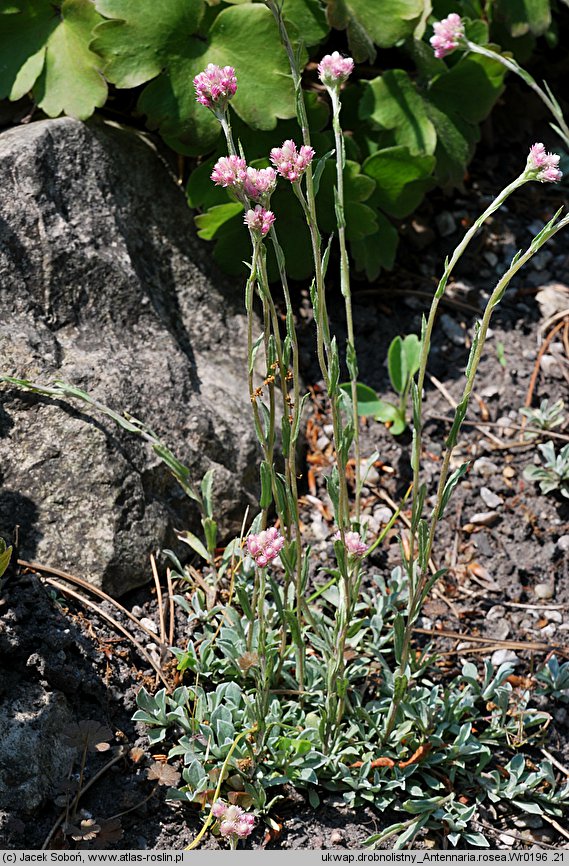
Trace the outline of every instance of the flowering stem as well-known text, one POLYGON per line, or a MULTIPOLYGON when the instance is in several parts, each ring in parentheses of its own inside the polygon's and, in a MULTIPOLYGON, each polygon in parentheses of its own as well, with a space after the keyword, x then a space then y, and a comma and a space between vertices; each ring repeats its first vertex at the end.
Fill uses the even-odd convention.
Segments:
POLYGON ((347 329, 347 353, 348 368, 350 377, 354 434, 355 478, 355 514, 358 524, 360 517, 361 475, 359 437, 359 426, 357 384, 358 372, 352 308, 349 261, 346 245, 346 228, 344 206, 344 189, 345 145, 340 122, 341 102, 339 92, 339 87, 329 88, 333 111, 333 127, 335 139, 337 182, 337 206, 336 211, 340 252, 340 281, 342 294, 345 302, 347 329))
MULTIPOLYGON (((446 263, 445 268, 432 301, 427 321, 423 321, 420 358, 415 397, 414 418, 418 423, 414 425, 412 453, 413 485, 413 512, 417 510, 420 494, 420 469, 421 463, 423 391, 432 333, 440 300, 444 294, 449 278, 457 263, 478 231, 485 222, 507 199, 510 195, 528 180, 525 171, 503 190, 469 229, 446 263)), ((413 564, 415 547, 415 533, 412 531, 410 539, 410 551, 409 562, 413 564)), ((408 573, 410 584, 410 596, 413 592, 414 572, 410 567, 408 573)))
MULTIPOLYGON (((460 429, 465 416, 487 336, 490 321, 495 308, 501 301, 510 282, 515 275, 538 251, 546 241, 569 224, 569 215, 558 221, 556 215, 533 240, 528 249, 513 260, 511 265, 498 282, 488 301, 481 321, 474 337, 466 372, 466 380, 461 399, 457 407, 452 428, 448 438, 426 545, 421 555, 423 566, 418 572, 418 581, 412 580, 409 593, 409 605, 401 655, 395 679, 405 682, 401 694, 395 695, 389 711, 383 738, 384 742, 389 738, 394 726, 397 712, 406 690, 406 674, 410 653, 412 628, 432 583, 425 571, 431 555, 438 523, 444 511, 445 497, 451 459, 460 429)), ((409 558, 408 573, 415 571, 414 555, 409 558)), ((522 183, 528 179, 521 175, 522 183)), ((514 183, 520 185, 520 177, 514 183)))
MULTIPOLYGON (((290 440, 287 464, 287 478, 294 505, 295 543, 296 552, 295 569, 295 590, 297 622, 301 625, 303 617, 303 601, 302 573, 303 555, 299 513, 297 505, 298 497, 296 455, 301 407, 298 339, 295 326, 283 251, 278 240, 277 233, 273 225, 270 232, 285 301, 287 334, 290 340, 292 364, 292 406, 286 405, 286 380, 281 385, 285 399, 285 416, 289 407, 291 416, 288 420, 290 427, 290 440)), ((304 690, 304 672, 305 650, 301 635, 300 643, 296 648, 296 672, 300 690, 304 690)), ((284 660, 286 643, 286 630, 283 623, 283 634, 284 644, 281 648, 280 658, 284 660)), ((287 595, 285 586, 284 599, 287 595)))
POLYGON ((544 81, 546 90, 539 86, 535 79, 511 57, 506 57, 499 53, 466 39, 463 41, 470 51, 501 63, 507 69, 520 77, 539 97, 554 117, 558 126, 552 126, 562 139, 567 149, 569 149, 569 129, 560 106, 544 81))

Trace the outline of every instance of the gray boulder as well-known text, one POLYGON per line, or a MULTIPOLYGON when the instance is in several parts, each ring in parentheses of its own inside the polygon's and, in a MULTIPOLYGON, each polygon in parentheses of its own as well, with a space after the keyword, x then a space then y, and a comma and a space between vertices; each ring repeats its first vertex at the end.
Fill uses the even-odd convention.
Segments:
MULTIPOLYGON (((215 467, 214 499, 223 532, 236 532, 257 485, 257 453, 246 383, 246 333, 241 286, 229 288, 209 264, 210 254, 195 237, 192 215, 166 161, 146 137, 103 122, 84 123, 67 118, 37 122, 0 134, 0 368, 4 374, 50 383, 57 378, 86 390, 117 411, 127 411, 150 426, 190 469, 197 483, 208 468, 215 467)), ((18 523, 22 557, 74 572, 117 596, 146 581, 149 552, 176 544, 173 529, 199 528, 199 513, 146 444, 85 405, 32 396, 4 387, 0 407, 0 533, 9 539, 18 523)))
POLYGON ((37 809, 52 790, 65 780, 74 758, 74 751, 61 743, 61 731, 73 722, 73 716, 64 695, 59 692, 46 691, 42 685, 26 683, 15 687, 10 696, 4 696, 0 709, 0 802, 5 810, 16 809, 30 813, 37 809))

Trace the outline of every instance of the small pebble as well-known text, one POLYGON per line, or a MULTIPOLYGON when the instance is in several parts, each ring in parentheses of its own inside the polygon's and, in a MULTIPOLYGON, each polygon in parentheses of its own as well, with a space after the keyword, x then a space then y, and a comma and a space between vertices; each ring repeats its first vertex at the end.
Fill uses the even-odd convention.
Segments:
POLYGON ((510 479, 516 476, 516 471, 513 467, 509 466, 506 466, 503 470, 502 474, 506 478, 510 479))
POLYGON ((500 468, 493 462, 485 457, 481 457, 474 461, 473 468, 473 472, 483 477, 488 478, 498 474, 500 468))
POLYGON ((491 661, 494 666, 498 667, 504 663, 508 663, 514 666, 518 665, 521 661, 513 651, 504 649, 499 649, 492 654, 491 661))
POLYGON ((156 634, 158 633, 158 627, 154 621, 147 617, 141 617, 139 621, 143 626, 156 634))
POLYGON ((496 620, 502 619, 505 615, 506 611, 504 607, 500 605, 493 605, 488 611, 486 615, 486 619, 491 621, 496 620))
POLYGON ((515 839, 515 838, 509 835, 505 834, 500 834, 498 838, 500 842, 501 842, 505 845, 510 846, 514 844, 516 840, 515 839))
POLYGON ((465 340, 465 333, 458 323, 449 314, 443 314, 440 318, 440 324, 442 329, 446 336, 450 339, 452 343, 458 346, 464 346, 465 340))
POLYGON ((490 526, 494 524, 499 518, 499 514, 495 511, 489 511, 487 512, 480 512, 476 513, 469 518, 469 522, 477 526, 490 526))
POLYGON ((500 395, 501 391, 500 387, 494 384, 491 384, 486 386, 480 391, 480 395, 486 399, 490 399, 500 395))
POLYGON ((556 631, 556 627, 554 623, 550 623, 540 629, 540 634, 544 637, 549 639, 554 637, 556 631))
POLYGON ((374 510, 373 515, 375 519, 380 524, 387 524, 391 519, 393 515, 392 510, 385 506, 382 506, 374 510))
POLYGON ((557 722, 561 725, 565 725, 568 715, 566 708, 561 707, 555 711, 554 715, 557 722))
POLYGON ((344 836, 341 831, 336 829, 331 833, 330 838, 330 842, 335 845, 342 844, 344 841, 344 836))
POLYGON ((558 540, 556 545, 561 551, 565 552, 569 552, 569 533, 561 536, 558 540))
POLYGON ((559 624, 563 622, 563 616, 561 612, 557 610, 553 610, 549 611, 545 611, 544 614, 550 622, 554 623, 559 624))
POLYGON ((540 364, 541 369, 545 375, 560 379, 563 378, 563 372, 559 360, 553 356, 548 354, 544 354, 541 359, 540 364))
POLYGON ((441 237, 446 237, 454 233, 457 227, 456 222, 453 216, 450 212, 445 210, 439 213, 435 218, 435 222, 438 230, 441 237))
POLYGON ((491 267, 495 267, 498 263, 498 256, 492 251, 486 251, 482 254, 484 258, 491 267))
POLYGON ((510 633, 510 626, 506 620, 502 618, 502 620, 495 623, 492 628, 492 639, 497 640, 506 640, 510 633))
POLYGON ((554 585, 550 583, 542 582, 534 585, 534 593, 537 598, 544 599, 551 599, 554 595, 554 585))
POLYGON ((503 501, 502 497, 496 494, 487 487, 482 487, 480 491, 480 496, 486 506, 490 509, 495 509, 502 505, 503 501))

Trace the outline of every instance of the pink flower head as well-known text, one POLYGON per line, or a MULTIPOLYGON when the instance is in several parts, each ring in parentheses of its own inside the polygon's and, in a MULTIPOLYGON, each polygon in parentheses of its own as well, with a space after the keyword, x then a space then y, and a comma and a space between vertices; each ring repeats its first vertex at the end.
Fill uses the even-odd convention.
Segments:
POLYGON ((526 169, 535 173, 535 179, 544 182, 557 182, 561 180, 562 174, 558 167, 560 156, 556 154, 546 152, 543 143, 536 143, 530 149, 526 169))
POLYGON ((434 34, 430 40, 436 58, 442 58, 456 49, 459 45, 461 40, 464 36, 464 26, 461 17, 456 13, 451 13, 444 20, 434 23, 434 34))
POLYGON ((257 200, 270 197, 276 185, 276 171, 272 168, 255 169, 249 166, 246 171, 246 175, 244 183, 244 190, 246 195, 250 198, 257 200))
MULTIPOLYGON (((344 534, 345 540, 345 546, 348 552, 356 556, 361 556, 365 554, 367 550, 367 545, 362 540, 358 532, 353 531, 349 531, 344 534)), ((341 540, 341 535, 339 531, 337 531, 333 538, 334 541, 341 540)))
POLYGON ((260 233, 262 237, 266 236, 275 220, 275 216, 273 212, 257 204, 254 209, 250 209, 245 213, 244 222, 251 231, 260 233))
POLYGON ((247 545, 248 551, 259 567, 264 567, 276 557, 277 557, 284 544, 284 538, 274 526, 257 534, 250 534, 247 539, 247 545))
POLYGON ((292 182, 298 182, 311 162, 314 156, 314 151, 311 147, 303 145, 298 151, 293 140, 288 140, 283 143, 282 148, 273 148, 270 155, 271 161, 275 166, 279 174, 292 182))
POLYGON ((237 89, 237 81, 234 68, 230 66, 220 67, 210 63, 203 72, 199 73, 193 80, 197 101, 207 107, 213 110, 217 108, 225 110, 228 102, 234 95, 237 89))
POLYGON ((220 834, 224 837, 232 837, 243 838, 249 836, 253 829, 255 824, 255 819, 253 815, 244 811, 241 807, 234 805, 229 805, 221 800, 217 800, 212 807, 212 814, 220 821, 219 828, 220 834))
POLYGON ((240 187, 244 182, 247 176, 246 171, 246 164, 245 160, 237 156, 234 155, 226 157, 221 157, 215 165, 211 175, 211 179, 217 185, 225 187, 240 187))
POLYGON ((337 50, 331 54, 324 56, 318 66, 318 73, 321 81, 326 87, 335 88, 344 82, 351 74, 354 68, 354 60, 350 57, 343 57, 337 50))

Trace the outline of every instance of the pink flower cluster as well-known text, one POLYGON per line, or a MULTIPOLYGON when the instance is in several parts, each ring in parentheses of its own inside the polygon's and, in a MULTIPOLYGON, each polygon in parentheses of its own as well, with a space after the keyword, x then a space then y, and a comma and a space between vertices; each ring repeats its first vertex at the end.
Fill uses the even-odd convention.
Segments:
POLYGON ((293 140, 288 140, 283 143, 282 147, 272 149, 270 155, 271 162, 274 164, 277 171, 281 176, 293 182, 298 182, 310 164, 314 156, 314 151, 311 147, 304 145, 298 150, 293 140))
POLYGON ((259 567, 264 567, 275 558, 277 557, 284 544, 284 538, 276 528, 272 527, 257 534, 250 534, 247 539, 247 545, 248 551, 259 567))
POLYGON ((221 800, 217 800, 212 807, 212 812, 219 822, 219 828, 220 834, 224 837, 231 837, 244 838, 250 835, 255 825, 255 817, 251 814, 244 811, 241 807, 234 805, 230 805, 221 800))
POLYGON ((562 173, 558 167, 560 156, 552 153, 547 153, 542 143, 535 143, 530 149, 526 169, 537 172, 535 179, 544 182, 556 182, 560 181, 562 177, 562 173))
POLYGON ((442 58, 456 49, 464 37, 464 26, 461 17, 456 13, 451 13, 444 20, 434 23, 434 34, 430 40, 436 58, 442 58))
POLYGON ((261 204, 257 204, 254 209, 247 210, 244 217, 244 222, 251 231, 260 233, 262 237, 266 236, 275 220, 275 216, 273 212, 264 208, 261 204))
MULTIPOLYGON (((358 532, 353 531, 349 531, 344 533, 345 541, 345 546, 349 554, 357 556, 363 556, 367 550, 367 545, 362 540, 358 532)), ((334 541, 341 540, 341 534, 338 530, 333 538, 334 541)))
POLYGON ((246 170, 246 176, 244 180, 244 191, 247 196, 257 201, 263 198, 270 197, 276 186, 276 171, 272 168, 255 169, 249 166, 246 170))
POLYGON ((219 158, 215 165, 211 175, 211 180, 217 185, 234 188, 236 192, 244 192, 247 197, 257 201, 265 201, 269 199, 276 186, 276 171, 272 168, 255 169, 247 166, 244 159, 235 155, 219 158))
POLYGON ((337 51, 323 57, 318 66, 318 72, 320 80, 326 87, 335 88, 347 80, 354 68, 354 62, 352 58, 348 57, 344 57, 337 51))
POLYGON ((225 187, 233 187, 242 186, 247 178, 247 168, 245 160, 233 154, 232 156, 222 157, 217 161, 212 172, 211 177, 215 184, 225 187))
POLYGON ((221 67, 210 63, 203 72, 199 73, 193 80, 197 102, 211 109, 220 108, 224 110, 227 106, 228 101, 233 97, 237 89, 237 81, 234 68, 230 66, 221 67))

